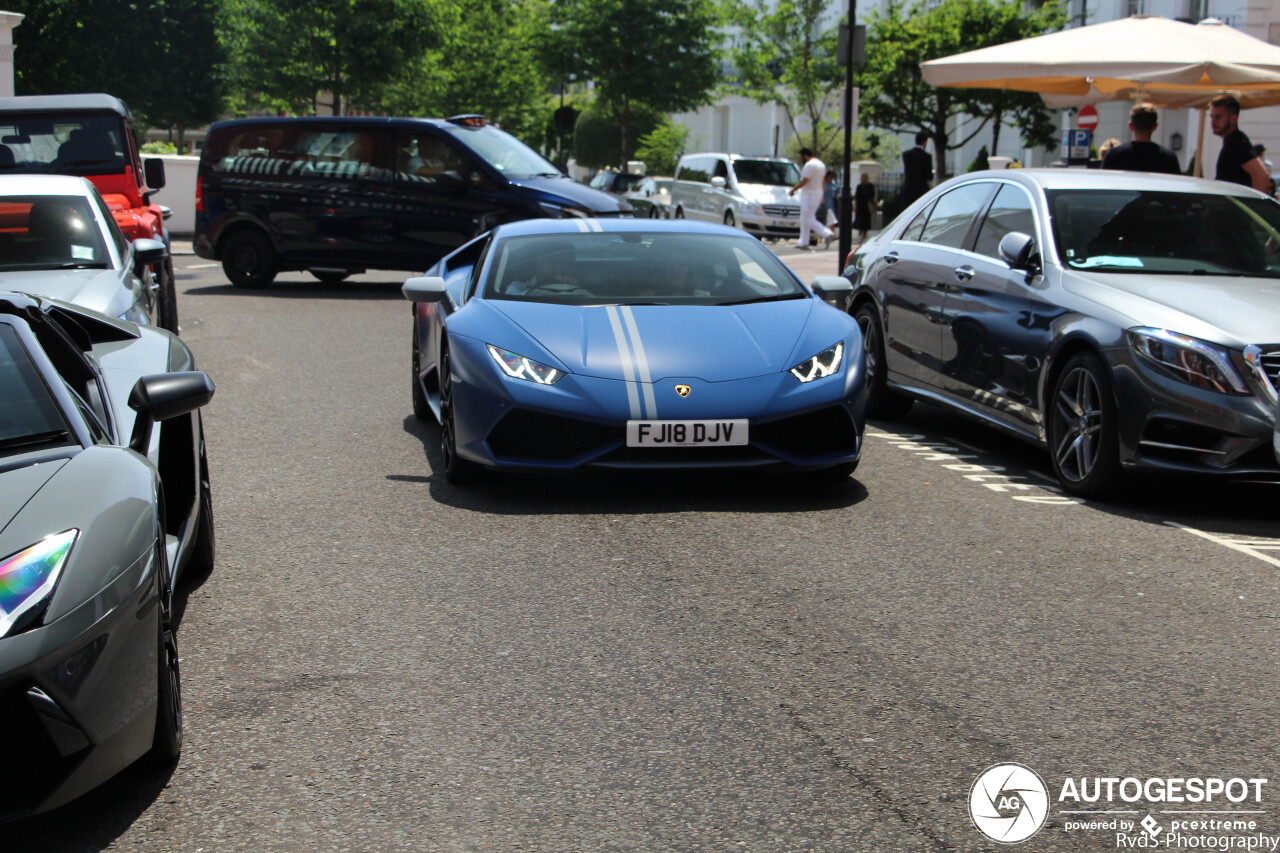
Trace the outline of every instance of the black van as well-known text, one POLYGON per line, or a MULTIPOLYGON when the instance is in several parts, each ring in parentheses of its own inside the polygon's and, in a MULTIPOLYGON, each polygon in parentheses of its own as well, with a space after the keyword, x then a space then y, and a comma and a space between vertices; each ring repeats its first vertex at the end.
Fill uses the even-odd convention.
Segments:
POLYGON ((368 269, 422 270, 467 241, 501 223, 529 218, 631 216, 630 208, 619 198, 572 181, 535 151, 478 116, 458 116, 446 120, 384 117, 260 118, 217 122, 210 128, 200 162, 196 190, 195 254, 220 261, 231 283, 244 287, 264 287, 281 271, 307 269, 323 281, 336 281, 368 269))

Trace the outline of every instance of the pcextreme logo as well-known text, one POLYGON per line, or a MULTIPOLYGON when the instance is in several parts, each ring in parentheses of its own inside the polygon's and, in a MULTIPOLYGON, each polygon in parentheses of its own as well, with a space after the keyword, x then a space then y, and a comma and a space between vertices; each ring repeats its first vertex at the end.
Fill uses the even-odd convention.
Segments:
POLYGON ((1031 838, 1044 826, 1049 810, 1049 796, 1046 784, 1036 772, 1021 764, 1005 763, 992 766, 981 773, 972 786, 969 799, 969 811, 975 826, 992 841, 1008 844, 1015 844, 1031 838))

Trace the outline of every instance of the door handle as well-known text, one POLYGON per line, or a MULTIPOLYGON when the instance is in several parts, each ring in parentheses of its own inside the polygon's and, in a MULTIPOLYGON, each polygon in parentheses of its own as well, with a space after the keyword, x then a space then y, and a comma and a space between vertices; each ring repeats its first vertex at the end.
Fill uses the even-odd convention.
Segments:
POLYGON ((971 266, 966 265, 956 268, 954 271, 956 278, 961 281, 967 281, 973 278, 975 271, 971 266))
POLYGON ((898 262, 899 256, 896 251, 892 251, 887 253, 884 257, 885 263, 892 264, 898 262))

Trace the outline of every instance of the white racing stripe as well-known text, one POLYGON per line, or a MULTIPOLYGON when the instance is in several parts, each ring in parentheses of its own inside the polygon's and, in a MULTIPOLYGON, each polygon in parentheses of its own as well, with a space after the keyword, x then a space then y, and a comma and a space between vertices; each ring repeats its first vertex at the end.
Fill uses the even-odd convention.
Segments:
POLYGON ((631 355, 621 321, 618 316, 616 306, 605 306, 605 310, 611 326, 621 361, 632 419, 639 419, 642 415, 638 391, 636 384, 631 355))
POLYGON ((621 306, 620 311, 625 321, 634 351, 640 379, 644 393, 644 399, 648 409, 648 418, 653 419, 658 418, 656 400, 646 356, 631 306, 621 306))
POLYGON ((589 229, 587 226, 585 221, 581 219, 574 218, 572 221, 575 226, 582 233, 589 233, 589 229))
POLYGON ((603 229, 600 223, 594 219, 587 219, 585 222, 588 228, 595 233, 603 233, 603 229))

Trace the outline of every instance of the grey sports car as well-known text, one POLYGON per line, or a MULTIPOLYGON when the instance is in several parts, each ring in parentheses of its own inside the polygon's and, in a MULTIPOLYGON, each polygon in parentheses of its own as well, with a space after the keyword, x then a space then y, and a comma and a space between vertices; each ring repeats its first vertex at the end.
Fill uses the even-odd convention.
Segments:
POLYGON ((161 761, 176 759, 182 743, 181 687, 171 597, 175 578, 184 569, 211 570, 214 552, 212 505, 199 407, 211 398, 214 388, 206 374, 195 371, 191 351, 174 335, 41 297, 5 292, 0 293, 0 726, 5 730, 10 772, 0 774, 0 820, 48 810, 75 798, 147 753, 161 761))
POLYGON ((978 172, 951 180, 921 198, 855 254, 844 272, 856 289, 850 309, 864 330, 868 360, 868 416, 899 417, 918 398, 946 406, 1048 448, 1057 478, 1066 491, 1088 497, 1113 491, 1124 471, 1139 468, 1280 479, 1272 442, 1280 377, 1280 203, 1235 184, 1173 176, 1097 170, 1048 169, 978 172))

